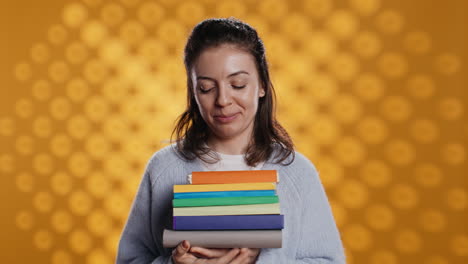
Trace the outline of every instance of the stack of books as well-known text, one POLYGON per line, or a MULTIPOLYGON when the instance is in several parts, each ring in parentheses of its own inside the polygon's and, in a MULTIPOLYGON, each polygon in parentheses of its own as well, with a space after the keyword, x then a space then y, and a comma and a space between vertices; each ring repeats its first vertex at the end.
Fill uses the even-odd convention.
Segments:
POLYGON ((173 214, 173 230, 164 229, 163 244, 166 248, 174 247, 184 240, 190 241, 191 245, 209 248, 232 248, 236 247, 259 248, 280 248, 282 243, 282 230, 284 226, 284 216, 280 214, 279 198, 276 193, 276 185, 279 178, 276 170, 255 170, 251 171, 217 171, 193 172, 189 177, 189 185, 174 185, 173 214))

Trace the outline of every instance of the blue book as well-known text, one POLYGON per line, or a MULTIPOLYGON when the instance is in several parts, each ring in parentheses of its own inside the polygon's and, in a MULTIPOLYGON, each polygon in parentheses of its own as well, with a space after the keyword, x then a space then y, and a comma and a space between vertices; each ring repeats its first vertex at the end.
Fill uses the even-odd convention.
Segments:
POLYGON ((178 193, 174 193, 174 199, 200 198, 210 198, 229 197, 233 197, 256 196, 274 196, 275 194, 275 190, 248 190, 246 191, 224 191, 202 192, 192 192, 178 193))
POLYGON ((249 230, 254 229, 258 230, 275 229, 284 229, 284 215, 221 215, 219 216, 173 216, 173 229, 176 230, 249 230))

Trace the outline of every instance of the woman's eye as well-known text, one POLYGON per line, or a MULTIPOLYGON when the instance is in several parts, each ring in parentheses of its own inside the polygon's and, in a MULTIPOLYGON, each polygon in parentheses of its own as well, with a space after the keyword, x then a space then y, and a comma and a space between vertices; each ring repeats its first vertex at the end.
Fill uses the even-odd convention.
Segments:
POLYGON ((199 88, 200 92, 203 93, 207 93, 211 91, 212 90, 214 89, 212 88, 206 88, 202 86, 200 87, 199 88))
POLYGON ((245 87, 247 86, 245 85, 239 85, 241 86, 236 85, 232 85, 233 88, 237 89, 241 89, 245 87))

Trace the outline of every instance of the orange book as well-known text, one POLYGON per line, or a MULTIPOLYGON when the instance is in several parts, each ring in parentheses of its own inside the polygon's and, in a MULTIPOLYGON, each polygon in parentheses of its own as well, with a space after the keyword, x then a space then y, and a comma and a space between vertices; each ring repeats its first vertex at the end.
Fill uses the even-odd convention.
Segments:
POLYGON ((279 180, 278 174, 276 170, 245 170, 243 171, 203 171, 193 172, 188 178, 190 184, 215 184, 238 183, 250 183, 273 182, 278 182, 279 180))

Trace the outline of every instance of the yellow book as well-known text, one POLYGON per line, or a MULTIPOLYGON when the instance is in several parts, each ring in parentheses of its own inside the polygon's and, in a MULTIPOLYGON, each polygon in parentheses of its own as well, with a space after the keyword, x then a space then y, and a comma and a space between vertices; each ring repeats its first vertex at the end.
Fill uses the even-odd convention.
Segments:
POLYGON ((271 204, 262 204, 240 205, 218 206, 194 207, 177 207, 173 208, 173 216, 194 216, 217 215, 254 215, 265 214, 269 215, 276 214, 280 214, 280 203, 273 203, 271 204))
POLYGON ((174 185, 173 189, 174 193, 189 192, 201 192, 224 191, 233 191, 256 190, 276 190, 276 183, 271 183, 245 183, 223 184, 211 184, 189 185, 174 185))

